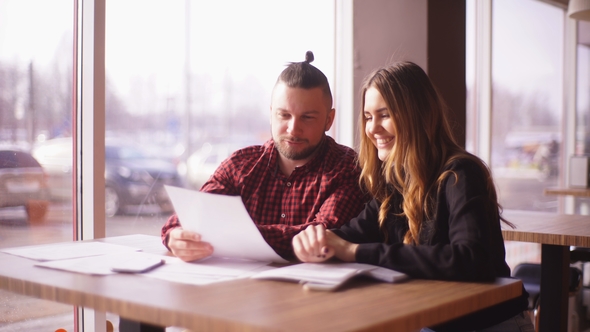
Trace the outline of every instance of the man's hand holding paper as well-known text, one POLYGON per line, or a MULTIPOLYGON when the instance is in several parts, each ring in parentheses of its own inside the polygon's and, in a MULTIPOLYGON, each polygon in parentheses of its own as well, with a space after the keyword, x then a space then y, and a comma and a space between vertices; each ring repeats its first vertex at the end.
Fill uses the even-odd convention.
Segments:
POLYGON ((171 231, 168 243, 170 248, 175 255, 186 261, 199 259, 211 256, 283 263, 287 262, 277 254, 265 241, 247 212, 239 196, 231 196, 214 194, 173 187, 165 186, 167 192, 179 217, 183 219, 183 229, 178 228, 171 231))
POLYGON ((169 233, 168 246, 174 255, 185 261, 193 261, 202 259, 213 254, 214 248, 210 243, 201 241, 201 235, 195 232, 189 230, 185 230, 181 228, 176 228, 169 233))

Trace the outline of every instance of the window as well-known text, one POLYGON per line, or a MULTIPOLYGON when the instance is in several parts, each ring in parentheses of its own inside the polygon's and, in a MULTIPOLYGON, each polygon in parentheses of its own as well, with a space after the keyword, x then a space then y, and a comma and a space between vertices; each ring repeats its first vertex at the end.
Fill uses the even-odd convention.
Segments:
MULTIPOLYGON (((106 123, 105 193, 107 218, 107 236, 134 233, 143 233, 157 236, 162 225, 171 212, 170 207, 155 200, 153 189, 156 177, 168 184, 179 184, 174 176, 162 176, 163 170, 151 173, 156 161, 172 166, 184 186, 191 186, 187 174, 189 157, 198 155, 211 147, 220 159, 241 146, 263 143, 269 136, 268 120, 271 90, 279 73, 289 61, 303 61, 306 50, 312 50, 317 58, 313 63, 327 75, 334 89, 334 1, 195 1, 173 2, 161 0, 108 2, 106 17, 106 123), (109 159, 111 148, 123 148, 127 151, 147 153, 150 166, 135 167, 140 159, 109 159)), ((48 185, 48 212, 46 223, 28 224, 25 207, 2 209, 0 213, 0 234, 2 247, 72 240, 74 224, 72 194, 73 149, 72 129, 78 125, 72 121, 73 31, 76 0, 35 1, 1 0, 0 5, 0 145, 18 148, 30 153, 40 162, 48 185)), ((19 310, 19 316, 1 317, 19 329, 30 329, 21 325, 41 315, 67 314, 66 324, 54 328, 73 329, 72 307, 35 300, 43 310, 19 310)), ((3 297, 24 303, 32 300, 2 293, 3 297)))
MULTIPOLYGON (((48 140, 58 137, 67 137, 71 136, 72 102, 73 24, 74 3, 70 0, 40 1, 1 0, 0 5, 0 248, 57 242, 72 241, 74 224, 72 204, 71 157, 73 153, 71 146, 63 151, 57 151, 47 147, 42 154, 41 147, 48 140), (60 155, 69 155, 69 163, 58 163, 60 155)), ((0 290, 0 297, 3 303, 8 303, 10 310, 0 310, 0 321, 11 330, 35 331, 35 326, 41 318, 44 323, 44 330, 73 329, 73 307, 18 295, 0 290)))
MULTIPOLYGON (((289 62, 303 61, 307 50, 313 51, 316 59, 313 63, 327 75, 334 91, 334 47, 335 5, 333 1, 283 1, 263 0, 245 1, 235 0, 209 1, 119 0, 108 2, 106 16, 106 140, 114 145, 133 145, 150 153, 150 158, 159 162, 126 164, 127 173, 150 173, 148 177, 119 178, 117 182, 106 180, 107 206, 117 211, 107 213, 107 237, 137 232, 156 236, 172 211, 162 188, 164 184, 199 189, 223 159, 237 149, 248 145, 261 144, 270 138, 269 111, 272 89, 279 74, 289 62), (133 14, 133 24, 128 23, 133 14)), ((107 178, 110 166, 107 158, 107 178)))
MULTIPOLYGON (((577 56, 576 77, 576 99, 575 106, 576 117, 575 128, 575 147, 572 154, 579 155, 590 155, 590 101, 589 97, 590 85, 590 23, 585 21, 577 21, 577 39, 576 52, 577 56)), ((578 213, 587 215, 590 214, 590 199, 583 197, 575 197, 573 200, 573 213, 578 213)))
MULTIPOLYGON (((106 236, 140 233, 158 236, 161 227, 171 212, 170 207, 154 199, 154 183, 164 172, 151 173, 146 167, 137 169, 125 164, 112 164, 108 146, 145 150, 151 159, 165 162, 187 187, 198 188, 220 161, 232 151, 242 146, 261 143, 269 137, 268 116, 271 90, 278 75, 288 61, 302 61, 306 50, 312 50, 317 58, 314 64, 327 75, 335 92, 335 1, 300 0, 206 1, 118 0, 108 2, 106 17, 106 154, 105 167, 128 193, 105 178, 107 207, 106 236), (136 193, 139 200, 130 199, 131 193, 136 193)), ((73 0, 0 0, 0 145, 30 153, 42 166, 49 193, 47 213, 43 222, 30 222, 26 205, 0 209, 0 247, 72 240, 73 221, 72 214, 72 122, 73 4, 73 0)), ((482 139, 490 141, 489 160, 504 208, 553 211, 557 209, 555 198, 542 196, 543 188, 556 184, 563 171, 557 167, 554 141, 561 150, 565 132, 561 132, 564 9, 542 1, 528 0, 489 0, 475 3, 491 3, 490 66, 476 61, 470 63, 468 70, 470 81, 476 81, 482 69, 490 69, 491 132, 482 139)), ((35 300, 0 291, 0 297, 33 309, 18 310, 1 318, 16 329, 31 330, 26 326, 39 316, 64 317, 68 325, 54 326, 72 329, 72 307, 35 300)), ((589 43, 580 40, 578 48, 578 100, 577 151, 587 152, 587 104, 589 43)), ((42 181, 12 180, 9 187, 24 191, 43 186, 42 181)), ((476 121, 481 114, 475 105, 474 84, 469 83, 469 121, 476 121)), ((531 262, 537 254, 533 249, 516 253, 531 262)), ((478 19, 468 9, 468 34, 478 19)), ((519 249, 507 243, 508 258, 519 249)), ((43 207, 43 199, 36 199, 30 194, 27 198, 43 207)), ((467 36, 472 43, 481 42, 478 36, 467 36)), ((475 149, 476 143, 468 141, 467 146, 475 149)), ((474 1, 465 1, 472 10, 474 1)))
MULTIPOLYGON (((557 185, 565 173, 558 167, 561 163, 559 151, 563 148, 562 118, 564 113, 563 105, 564 29, 565 9, 538 0, 491 0, 474 2, 467 1, 467 71, 467 148, 486 160, 491 167, 500 202, 504 209, 511 209, 558 212, 558 198, 543 195, 544 188, 557 185)), ((507 252, 506 259, 511 268, 522 262, 540 262, 540 245, 506 241, 505 245, 507 252)))
POLYGON ((564 10, 560 8, 535 0, 494 0, 493 4, 492 21, 492 113, 491 164, 503 207, 509 209, 533 210, 557 212, 557 198, 543 195, 544 188, 557 185, 560 172, 559 152, 562 140, 561 123, 563 108, 563 60, 564 10))
MULTIPOLYGON (((577 111, 576 122, 577 126, 576 137, 576 143, 575 154, 590 154, 590 99, 588 98, 590 89, 590 45, 579 43, 577 49, 578 68, 577 73, 577 111)), ((582 23, 580 26, 584 26, 582 23)))

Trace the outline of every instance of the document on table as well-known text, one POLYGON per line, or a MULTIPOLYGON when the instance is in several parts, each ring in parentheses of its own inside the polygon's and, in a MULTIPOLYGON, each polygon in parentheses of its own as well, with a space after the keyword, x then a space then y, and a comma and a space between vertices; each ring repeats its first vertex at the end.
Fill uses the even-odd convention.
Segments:
POLYGON ((48 261, 68 259, 102 255, 109 254, 139 251, 140 249, 128 246, 119 245, 99 242, 83 242, 75 241, 73 242, 57 243, 42 245, 27 246, 1 249, 0 252, 6 253, 35 260, 44 261, 48 261))
POLYGON ((175 282, 197 285, 203 285, 240 278, 246 278, 257 273, 274 267, 267 266, 267 262, 210 257, 196 262, 185 262, 176 257, 140 252, 125 252, 127 253, 110 254, 70 259, 42 262, 35 264, 36 266, 92 275, 110 275, 118 273, 112 270, 114 266, 124 266, 126 262, 132 265, 139 261, 152 260, 163 260, 164 264, 142 273, 137 273, 143 276, 175 282))
POLYGON ((122 252, 93 256, 69 259, 48 261, 35 264, 36 266, 93 275, 108 275, 117 273, 111 269, 116 266, 135 265, 140 263, 143 261, 159 261, 166 260, 166 256, 159 255, 141 252, 127 251, 122 252))
POLYGON ((166 257, 166 264, 146 273, 142 274, 143 276, 175 282, 197 285, 203 285, 240 278, 246 278, 258 272, 274 268, 266 265, 266 262, 248 260, 230 259, 215 257, 209 257, 200 261, 190 262, 185 262, 175 257, 166 257))
POLYGON ((260 272, 250 277, 256 279, 268 279, 294 281, 304 284, 305 287, 312 290, 325 290, 330 291, 336 289, 355 276, 362 275, 390 283, 399 282, 409 278, 406 274, 393 270, 373 265, 358 263, 302 263, 260 272))
POLYGON ((40 261, 35 266, 78 273, 103 276, 117 274, 121 267, 128 268, 139 267, 157 262, 165 263, 144 272, 134 271, 140 275, 170 281, 198 285, 202 285, 229 280, 248 277, 255 273, 273 268, 267 265, 269 262, 211 257, 195 262, 185 262, 176 257, 144 252, 132 245, 134 244, 144 249, 159 246, 163 247, 158 236, 150 236, 138 234, 121 236, 119 240, 131 244, 130 246, 99 242, 85 242, 81 241, 29 246, 1 249, 2 252, 40 261))
POLYGON ((126 246, 141 248, 142 252, 159 253, 164 254, 168 252, 168 249, 163 245, 161 237, 157 231, 157 235, 137 234, 131 234, 115 236, 110 236, 109 239, 115 240, 119 243, 122 243, 126 246))
POLYGON ((213 256, 234 258, 270 262, 286 263, 287 262, 272 249, 264 239, 249 215, 240 197, 215 194, 202 192, 169 186, 165 186, 167 192, 182 225, 183 229, 194 231, 202 235, 202 240, 211 244, 214 249, 213 256))

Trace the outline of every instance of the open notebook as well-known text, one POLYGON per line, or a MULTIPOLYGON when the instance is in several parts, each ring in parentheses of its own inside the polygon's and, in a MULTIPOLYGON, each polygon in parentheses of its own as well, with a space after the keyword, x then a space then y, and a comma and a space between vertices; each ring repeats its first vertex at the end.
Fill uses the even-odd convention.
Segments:
POLYGON ((364 275, 382 281, 392 283, 401 281, 409 278, 406 274, 393 270, 368 264, 356 263, 301 263, 264 271, 256 274, 250 277, 256 279, 267 279, 293 281, 302 283, 306 289, 315 290, 325 290, 330 291, 336 289, 355 276, 364 275))

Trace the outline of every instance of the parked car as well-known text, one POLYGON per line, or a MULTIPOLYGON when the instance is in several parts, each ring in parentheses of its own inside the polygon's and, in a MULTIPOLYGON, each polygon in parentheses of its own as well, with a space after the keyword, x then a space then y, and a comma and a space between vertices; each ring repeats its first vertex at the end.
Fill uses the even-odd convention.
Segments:
POLYGON ((189 156, 186 161, 186 180, 189 186, 194 189, 199 189, 206 182, 223 160, 229 156, 233 151, 227 145, 220 146, 218 145, 214 146, 206 142, 199 150, 189 156))
POLYGON ((186 181, 188 186, 194 189, 200 189, 203 184, 207 181, 221 163, 224 160, 237 150, 244 147, 257 144, 260 145, 261 143, 251 140, 238 143, 224 143, 214 144, 206 143, 198 150, 190 155, 187 159, 185 165, 186 181))
POLYGON ((46 173, 50 199, 54 201, 64 201, 71 200, 72 196, 72 179, 73 155, 72 140, 69 136, 62 138, 57 138, 38 143, 32 148, 32 154, 39 162, 43 167, 46 173))
POLYGON ((105 169, 106 182, 105 195, 106 215, 110 216, 122 212, 127 205, 145 205, 158 204, 163 211, 172 211, 172 206, 163 186, 168 185, 180 187, 184 186, 176 167, 172 162, 149 156, 141 148, 131 145, 118 145, 108 142, 105 148, 105 158, 106 162, 105 169))
POLYGON ((47 207, 48 189, 46 179, 46 175, 43 168, 37 160, 28 152, 15 149, 2 149, 0 152, 0 208, 24 206, 30 221, 37 221, 43 219, 47 211, 47 207))
MULTIPOLYGON (((184 187, 184 183, 179 175, 175 165, 171 162, 150 156, 140 147, 132 144, 108 140, 105 144, 105 211, 107 216, 111 217, 117 214, 125 213, 129 206, 157 205, 165 212, 171 211, 172 207, 163 186, 168 185, 184 187)), ((36 146, 33 153, 38 158, 40 163, 45 166, 52 184, 52 198, 57 199, 71 198, 72 178, 72 142, 70 137, 49 140, 36 146)))

